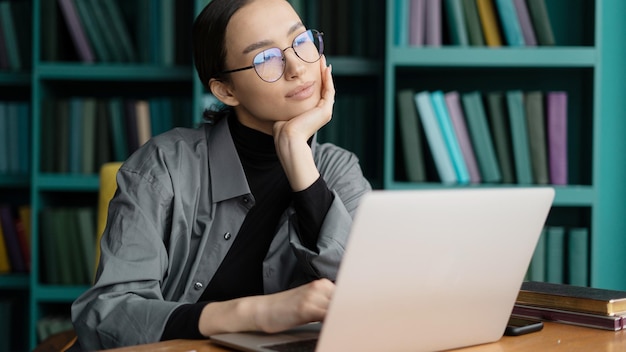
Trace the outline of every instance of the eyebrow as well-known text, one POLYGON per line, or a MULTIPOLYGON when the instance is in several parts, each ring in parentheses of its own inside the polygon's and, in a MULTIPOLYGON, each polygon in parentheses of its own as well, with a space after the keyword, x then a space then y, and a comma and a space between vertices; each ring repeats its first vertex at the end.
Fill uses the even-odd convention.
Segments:
MULTIPOLYGON (((273 42, 269 40, 261 40, 263 41, 256 42, 248 46, 243 50, 243 54, 247 54, 260 48, 270 45, 273 42)), ((300 28, 304 27, 304 26, 300 21, 289 28, 287 35, 290 35, 300 28)))

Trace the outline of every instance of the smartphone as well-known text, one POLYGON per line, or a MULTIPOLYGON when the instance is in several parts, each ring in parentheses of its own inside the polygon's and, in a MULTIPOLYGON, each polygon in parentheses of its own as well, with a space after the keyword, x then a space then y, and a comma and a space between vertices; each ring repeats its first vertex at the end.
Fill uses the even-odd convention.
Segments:
POLYGON ((504 335, 509 336, 516 336, 538 331, 542 330, 543 326, 543 322, 539 320, 511 316, 505 330, 504 335))

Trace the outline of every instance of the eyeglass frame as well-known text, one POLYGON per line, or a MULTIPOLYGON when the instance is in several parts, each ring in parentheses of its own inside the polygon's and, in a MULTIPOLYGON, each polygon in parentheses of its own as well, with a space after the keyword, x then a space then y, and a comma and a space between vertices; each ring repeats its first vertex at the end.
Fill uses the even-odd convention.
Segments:
POLYGON ((297 35, 292 42, 291 45, 283 49, 276 47, 268 48, 254 55, 253 60, 252 58, 253 64, 252 65, 235 69, 223 71, 219 73, 220 76, 226 74, 238 72, 251 69, 255 69, 255 72, 259 78, 265 82, 273 83, 279 80, 283 76, 286 69, 286 60, 285 51, 290 48, 293 49, 294 53, 298 58, 304 62, 309 63, 313 63, 318 62, 322 55, 323 55, 324 47, 323 37, 324 33, 319 31, 315 29, 309 29, 297 35), (261 76, 256 69, 254 62, 256 57, 262 53, 271 49, 277 49, 281 51, 283 64, 283 69, 281 75, 273 81, 269 81, 261 77, 261 76), (318 38, 319 44, 319 57, 314 61, 309 62, 300 57, 294 47, 295 40, 301 35, 308 32, 312 32, 312 34, 318 38))

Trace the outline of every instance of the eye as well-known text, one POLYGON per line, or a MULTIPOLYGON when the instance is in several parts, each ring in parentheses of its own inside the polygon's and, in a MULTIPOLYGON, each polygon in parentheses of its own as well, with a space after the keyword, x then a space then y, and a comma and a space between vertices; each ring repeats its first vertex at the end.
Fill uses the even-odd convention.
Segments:
POLYGON ((280 49, 276 48, 271 48, 266 50, 265 50, 254 57, 253 64, 256 65, 271 62, 278 60, 282 60, 282 52, 280 49))
POLYGON ((296 47, 303 44, 310 43, 313 41, 312 35, 311 31, 308 31, 301 34, 294 39, 293 46, 296 47))

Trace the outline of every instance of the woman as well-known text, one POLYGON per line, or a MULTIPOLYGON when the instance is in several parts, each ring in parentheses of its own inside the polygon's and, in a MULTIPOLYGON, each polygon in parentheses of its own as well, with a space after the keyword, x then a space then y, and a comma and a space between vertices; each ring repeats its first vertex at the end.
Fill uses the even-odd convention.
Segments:
POLYGON ((82 348, 90 350, 153 342, 175 338, 202 338, 215 333, 252 330, 275 332, 324 318, 334 287, 335 278, 359 199, 372 188, 363 176, 355 155, 331 144, 317 144, 315 132, 330 121, 335 94, 331 73, 323 55, 323 35, 306 27, 286 0, 213 0, 196 19, 193 30, 194 58, 201 82, 226 106, 221 111, 208 114, 208 122, 198 129, 175 129, 152 139, 126 161, 117 175, 118 191, 110 203, 108 221, 101 245, 101 257, 95 285, 75 301, 72 307, 72 318, 82 348))

